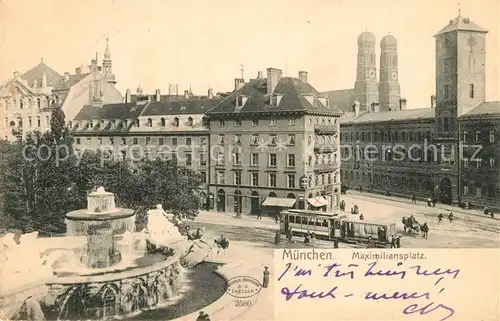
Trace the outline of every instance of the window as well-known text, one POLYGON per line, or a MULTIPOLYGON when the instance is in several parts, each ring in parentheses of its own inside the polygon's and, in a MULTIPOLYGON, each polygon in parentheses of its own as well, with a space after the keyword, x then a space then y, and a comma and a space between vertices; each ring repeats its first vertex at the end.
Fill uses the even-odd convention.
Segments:
POLYGON ((234 144, 237 145, 241 145, 241 134, 235 134, 234 137, 234 144))
POLYGON ((164 145, 164 138, 163 137, 159 137, 158 140, 158 144, 160 145, 164 145))
POLYGON ((491 143, 495 143, 495 130, 490 130, 489 133, 489 142, 491 143))
POLYGON ((463 163, 463 167, 466 168, 469 166, 469 158, 465 157, 464 156, 463 163))
POLYGON ((258 145, 259 143, 259 135, 257 134, 252 134, 251 139, 251 145, 258 145))
POLYGON ((152 127, 152 120, 153 119, 149 118, 147 120, 147 125, 148 127, 152 127))
POLYGON ((138 144, 138 138, 133 138, 133 144, 136 145, 138 144))
POLYGON ((193 126, 193 119, 194 118, 190 117, 188 119, 188 126, 191 127, 193 126))
POLYGON ((241 120, 235 120, 234 123, 234 127, 241 127, 241 120))
POLYGON ((80 138, 76 138, 76 144, 81 144, 81 139, 80 138))
POLYGON ((225 161, 225 154, 223 152, 219 152, 218 155, 217 160, 217 164, 222 165, 224 165, 225 161))
POLYGON ((216 180, 218 184, 225 184, 225 172, 223 171, 217 171, 216 174, 216 180))
POLYGON ((224 145, 224 136, 223 134, 219 134, 218 137, 218 144, 220 145, 224 145))
POLYGON ((464 186, 463 187, 463 195, 468 195, 468 186, 466 185, 464 186))
POLYGON ((40 108, 41 108, 41 99, 39 98, 37 98, 37 107, 40 108))
POLYGON ((445 132, 449 132, 450 130, 450 118, 448 116, 444 116, 442 119, 443 123, 443 131, 445 132))
POLYGON ((150 145, 151 139, 151 137, 146 137, 145 145, 146 143, 146 145, 150 145))
POLYGON ((476 167, 479 168, 481 167, 482 163, 482 159, 476 159, 476 167))
POLYGON ((102 145, 102 137, 98 137, 98 141, 99 145, 102 145))
POLYGON ((202 146, 206 146, 207 144, 207 138, 203 137, 200 137, 200 145, 202 146))
POLYGON ((252 125, 253 127, 257 127, 258 125, 258 120, 254 120, 256 119, 252 120, 252 125))
POLYGON ((250 161, 251 166, 258 166, 259 162, 259 158, 257 153, 252 153, 251 156, 251 163, 250 161))
POLYGON ((114 139, 115 138, 111 137, 109 139, 111 145, 115 144, 114 143, 114 139))
POLYGON ((178 142, 178 139, 176 137, 172 137, 171 140, 173 146, 177 146, 178 142))
POLYGON ((480 197, 482 196, 481 187, 476 187, 476 197, 480 197))
POLYGON ((239 153, 233 153, 233 164, 236 165, 241 165, 241 154, 239 153))
POLYGON ((489 160, 489 164, 491 168, 494 168, 495 166, 495 159, 494 157, 490 157, 489 160))
POLYGON ((218 127, 224 127, 225 126, 225 122, 223 120, 219 120, 218 123, 218 127))
POLYGON ((270 145, 276 145, 277 141, 277 135, 275 134, 270 134, 270 145))
POLYGON ((475 142, 479 142, 480 138, 481 131, 480 130, 476 130, 475 137, 475 142))
POLYGON ((290 167, 295 167, 295 155, 293 154, 288 154, 287 157, 287 166, 290 167))
POLYGON ((474 97, 474 84, 470 84, 469 89, 469 96, 472 100, 474 97))
POLYGON ((200 158, 200 165, 202 166, 206 166, 207 162, 207 160, 206 153, 204 152, 202 152, 199 154, 200 158))
POLYGON ((50 120, 49 116, 47 116, 45 117, 47 126, 51 125, 50 124, 50 120))
POLYGON ((127 143, 126 142, 126 138, 124 137, 121 138, 122 145, 126 145, 127 143))
POLYGON ((165 128, 166 124, 165 118, 161 118, 160 123, 163 128, 164 126, 165 128))
POLYGON ((288 121, 288 125, 290 126, 294 126, 295 124, 295 118, 289 118, 288 121))
POLYGON ((30 115, 28 118, 28 123, 29 127, 32 127, 32 118, 30 115))
POLYGON ((308 145, 311 145, 312 143, 312 136, 308 136, 308 145))
POLYGON ((192 164, 192 154, 190 153, 186 153, 186 164, 187 166, 191 166, 192 164))
POLYGON ((289 134, 288 137, 288 145, 293 146, 295 145, 295 134, 289 134))
POLYGON ((173 121, 173 126, 175 127, 179 127, 179 118, 177 117, 175 117, 173 121))
POLYGON ((188 137, 186 139, 186 144, 187 146, 191 146, 192 144, 192 138, 188 137))
POLYGON ((271 167, 276 167, 277 165, 277 155, 275 154, 269 154, 268 165, 271 167))
POLYGON ((446 100, 450 98, 450 96, 449 85, 444 85, 444 99, 446 100))
POLYGON ((288 188, 295 188, 295 174, 288 174, 288 188))
POLYGON ((236 171, 235 173, 234 171, 234 177, 233 184, 236 185, 241 185, 242 181, 242 173, 240 171, 236 171))
POLYGON ((40 127, 41 125, 41 121, 40 116, 37 116, 37 127, 40 127))
POLYGON ((467 131, 463 131, 463 142, 467 142, 468 137, 466 136, 468 136, 468 132, 467 131))
POLYGON ((276 174, 274 173, 269 173, 268 176, 268 186, 271 187, 276 187, 276 174))
POLYGON ((254 186, 258 186, 259 184, 259 173, 257 172, 253 172, 249 174, 251 174, 251 185, 254 186))
POLYGON ((205 184, 207 183, 207 173, 205 172, 200 172, 201 178, 202 183, 205 184))
POLYGON ((274 119, 270 119, 269 122, 269 126, 276 126, 276 120, 274 119))

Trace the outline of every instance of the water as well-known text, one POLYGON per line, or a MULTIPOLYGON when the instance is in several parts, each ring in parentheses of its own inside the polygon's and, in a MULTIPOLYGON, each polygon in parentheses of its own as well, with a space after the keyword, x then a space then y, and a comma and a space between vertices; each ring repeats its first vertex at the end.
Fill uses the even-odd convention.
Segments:
POLYGON ((144 311, 140 314, 126 318, 127 321, 144 320, 172 320, 187 315, 203 308, 211 304, 221 297, 226 292, 226 282, 214 272, 221 265, 213 263, 206 263, 205 262, 197 265, 192 269, 186 271, 180 293, 164 306, 153 310, 144 311))

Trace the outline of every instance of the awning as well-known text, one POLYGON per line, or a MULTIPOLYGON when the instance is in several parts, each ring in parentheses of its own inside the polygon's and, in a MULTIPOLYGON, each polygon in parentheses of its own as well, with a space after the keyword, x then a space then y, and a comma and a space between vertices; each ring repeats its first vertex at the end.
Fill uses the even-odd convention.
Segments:
POLYGON ((307 199, 307 200, 310 205, 314 207, 320 207, 328 205, 329 202, 323 197, 322 196, 318 196, 313 198, 307 199))
POLYGON ((296 198, 281 198, 271 197, 267 197, 261 205, 264 206, 268 206, 283 207, 290 208, 294 206, 296 202, 296 198))

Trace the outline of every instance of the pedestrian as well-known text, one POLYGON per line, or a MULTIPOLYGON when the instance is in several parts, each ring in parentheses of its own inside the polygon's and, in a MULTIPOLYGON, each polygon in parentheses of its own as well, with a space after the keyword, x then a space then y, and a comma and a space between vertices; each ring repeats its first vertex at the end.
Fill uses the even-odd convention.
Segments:
POLYGON ((260 209, 257 213, 257 219, 262 219, 262 213, 260 209))
POLYGON ((209 316, 206 312, 204 315, 204 321, 211 321, 209 316))
POLYGON ((401 241, 401 236, 397 236, 396 241, 396 248, 400 248, 401 246, 400 239, 401 241))
POLYGON ((414 203, 415 205, 416 201, 416 197, 414 194, 412 197, 412 203, 414 203))
POLYGON ((339 239, 338 238, 334 238, 333 242, 334 244, 334 248, 339 248, 339 239))
POLYGON ((369 235, 367 243, 367 248, 373 248, 372 239, 371 235, 370 237, 369 235))
POLYGON ((393 234, 391 237, 391 248, 396 248, 396 242, 395 237, 393 234))
POLYGON ((364 220, 364 216, 362 212, 359 217, 359 220, 364 220))
POLYGON ((314 234, 312 234, 311 237, 311 246, 314 247, 316 246, 316 239, 314 234))
POLYGON ((428 207, 431 207, 431 199, 429 198, 428 197, 427 202, 428 207))
POLYGON ((202 310, 201 312, 200 310, 199 315, 196 320, 197 321, 206 321, 205 314, 202 310))
POLYGON ((263 288, 268 288, 269 282, 269 277, 270 273, 267 266, 264 267, 263 276, 263 280, 262 284, 263 288))

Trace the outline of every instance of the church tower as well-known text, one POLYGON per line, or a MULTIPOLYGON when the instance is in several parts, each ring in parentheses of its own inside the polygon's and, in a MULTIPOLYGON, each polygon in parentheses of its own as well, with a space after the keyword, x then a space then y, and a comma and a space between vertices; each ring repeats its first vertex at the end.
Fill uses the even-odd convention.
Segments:
POLYGON ((117 84, 116 83, 115 76, 112 71, 112 61, 110 52, 108 39, 106 39, 106 48, 104 54, 103 64, 103 68, 104 76, 107 82, 113 85, 117 84))
POLYGON ((381 51, 380 60, 380 77, 379 90, 380 110, 383 111, 398 110, 400 106, 400 85, 398 79, 398 64, 397 45, 397 41, 395 37, 389 34, 383 37, 380 44, 381 51))
POLYGON ((372 33, 365 31, 359 35, 358 40, 357 71, 357 75, 355 85, 355 96, 360 105, 360 111, 366 111, 370 110, 373 103, 379 103, 379 92, 376 71, 376 58, 375 47, 376 41, 375 37, 372 33))

